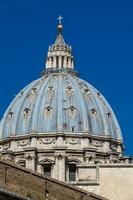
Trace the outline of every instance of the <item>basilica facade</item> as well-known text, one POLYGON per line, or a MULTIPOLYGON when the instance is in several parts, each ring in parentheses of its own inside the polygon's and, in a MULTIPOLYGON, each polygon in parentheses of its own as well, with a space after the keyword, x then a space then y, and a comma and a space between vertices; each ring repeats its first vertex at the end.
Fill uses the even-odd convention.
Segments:
POLYGON ((131 158, 123 155, 123 140, 121 130, 115 115, 110 105, 100 92, 87 82, 79 78, 79 74, 74 67, 74 60, 71 46, 67 45, 63 37, 63 26, 60 20, 57 29, 57 36, 53 45, 49 46, 46 61, 45 69, 40 78, 32 82, 18 93, 9 106, 2 119, 0 125, 0 156, 5 159, 15 162, 16 164, 42 174, 84 189, 88 191, 101 195, 112 200, 124 200, 133 199, 133 166, 131 158))

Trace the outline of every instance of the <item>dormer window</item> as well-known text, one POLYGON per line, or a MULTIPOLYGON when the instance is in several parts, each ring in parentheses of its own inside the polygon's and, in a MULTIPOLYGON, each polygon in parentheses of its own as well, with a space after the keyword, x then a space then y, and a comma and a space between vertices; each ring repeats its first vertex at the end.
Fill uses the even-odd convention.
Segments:
POLYGON ((25 108, 24 113, 24 115, 28 115, 30 113, 30 109, 29 108, 25 108))
POLYGON ((75 130, 75 126, 72 126, 72 132, 76 131, 75 130))
POLYGON ((90 94, 90 90, 87 88, 85 88, 84 91, 85 94, 90 94))
POLYGON ((72 112, 73 112, 77 109, 73 106, 72 106, 68 108, 70 109, 69 110, 72 112))
POLYGON ((91 109, 92 114, 97 114, 97 112, 95 108, 91 109))
POLYGON ((37 88, 32 88, 31 93, 32 94, 36 94, 37 92, 37 88))
POLYGON ((12 118, 14 113, 11 111, 9 113, 9 118, 12 118))
POLYGON ((66 91, 67 92, 69 93, 73 91, 73 88, 71 86, 67 86, 66 91))
POLYGON ((49 92, 53 92, 54 90, 53 86, 49 86, 47 91, 49 92))
POLYGON ((100 96, 100 94, 101 93, 97 92, 97 95, 100 96))
POLYGON ((106 117, 110 118, 111 117, 111 113, 109 112, 105 114, 108 116, 106 117))
POLYGON ((52 107, 48 106, 44 109, 48 112, 50 112, 52 109, 52 107))

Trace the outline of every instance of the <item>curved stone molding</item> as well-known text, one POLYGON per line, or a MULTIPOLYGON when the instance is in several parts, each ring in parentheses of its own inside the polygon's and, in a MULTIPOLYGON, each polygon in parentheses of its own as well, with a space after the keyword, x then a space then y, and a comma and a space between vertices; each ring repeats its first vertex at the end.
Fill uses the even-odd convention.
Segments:
POLYGON ((45 138, 41 138, 39 139, 40 143, 47 144, 55 144, 56 143, 56 139, 54 138, 48 137, 50 138, 47 137, 45 138))
POLYGON ((30 139, 26 139, 24 140, 25 139, 17 141, 17 145, 20 146, 26 146, 30 144, 30 139))
POLYGON ((69 156, 68 161, 67 159, 67 164, 82 164, 82 161, 76 158, 73 158, 69 156))
POLYGON ((81 139, 77 138, 67 138, 65 142, 67 144, 73 144, 71 145, 81 144, 81 139))
POLYGON ((18 165, 24 167, 26 166, 26 160, 21 159, 15 163, 18 165))
POLYGON ((46 158, 41 160, 37 163, 40 165, 49 164, 54 164, 55 162, 56 161, 46 158))
POLYGON ((92 140, 91 142, 91 146, 98 147, 103 147, 103 142, 101 141, 96 140, 92 140))
POLYGON ((11 144, 7 143, 3 145, 3 149, 5 150, 9 149, 10 145, 11 144))
POLYGON ((113 143, 114 144, 110 144, 110 148, 114 151, 117 151, 118 147, 118 145, 113 143))

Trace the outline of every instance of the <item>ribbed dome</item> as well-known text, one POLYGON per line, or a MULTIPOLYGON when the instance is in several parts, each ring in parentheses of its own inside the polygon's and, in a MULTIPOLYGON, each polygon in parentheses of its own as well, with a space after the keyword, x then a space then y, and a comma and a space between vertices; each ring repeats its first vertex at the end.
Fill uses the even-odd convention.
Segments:
POLYGON ((59 73, 52 73, 48 75, 47 74, 38 80, 34 81, 21 91, 14 99, 5 113, 0 125, 0 135, 1 139, 12 136, 16 136, 20 135, 31 134, 34 132, 39 133, 52 133, 56 132, 77 133, 84 133, 93 134, 99 136, 108 136, 116 140, 122 140, 121 132, 118 123, 114 114, 111 108, 103 96, 93 86, 77 77, 66 72, 61 72, 59 73))

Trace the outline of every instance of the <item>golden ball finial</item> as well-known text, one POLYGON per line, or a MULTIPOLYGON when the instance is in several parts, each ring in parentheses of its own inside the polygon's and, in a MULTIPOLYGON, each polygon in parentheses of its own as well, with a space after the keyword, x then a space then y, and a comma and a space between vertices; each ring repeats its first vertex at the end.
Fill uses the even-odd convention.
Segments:
POLYGON ((59 30, 57 31, 62 31, 63 27, 63 25, 62 24, 58 24, 57 29, 59 30))

